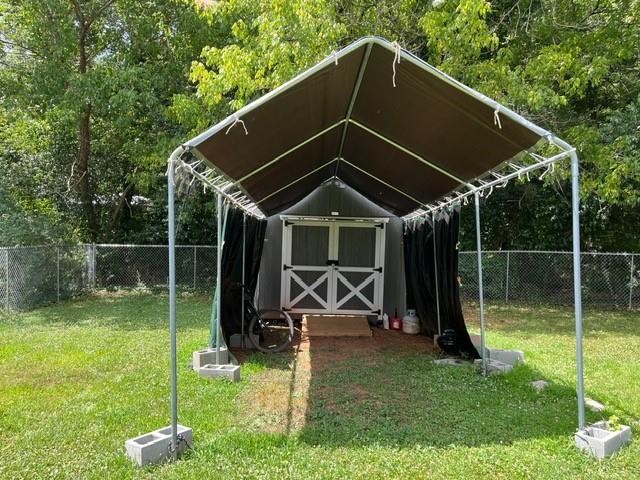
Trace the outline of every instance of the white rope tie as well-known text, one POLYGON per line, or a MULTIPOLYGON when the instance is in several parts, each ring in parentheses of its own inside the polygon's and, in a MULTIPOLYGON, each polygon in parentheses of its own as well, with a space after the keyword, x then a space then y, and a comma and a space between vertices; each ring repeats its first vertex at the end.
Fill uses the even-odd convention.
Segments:
POLYGON ((333 58, 334 62, 334 63, 337 67, 338 63, 338 59, 337 52, 336 50, 332 50, 331 54, 333 58))
POLYGON ((493 186, 494 185, 490 186, 489 190, 485 197, 483 198, 488 198, 493 192, 493 186))
POLYGON ((500 115, 500 109, 497 105, 494 111, 494 125, 496 125, 500 128, 498 129, 502 129, 500 118, 499 113, 500 115))
POLYGON ((555 169, 555 165, 554 163, 550 163, 543 173, 539 176, 539 180, 543 180, 544 177, 548 174, 553 174, 553 173, 555 169))
POLYGON ((396 40, 394 43, 393 41, 394 51, 394 57, 392 65, 393 74, 392 77, 392 83, 394 88, 396 87, 396 83, 395 79, 396 75, 396 63, 400 65, 401 53, 401 49, 400 45, 396 40))
POLYGON ((545 176, 546 175, 548 174, 550 169, 549 170, 549 166, 548 168, 544 170, 540 176, 538 178, 539 180, 543 180, 545 176))
POLYGON ((225 133, 226 136, 232 128, 238 123, 242 124, 242 126, 245 132, 245 135, 249 135, 245 124, 243 120, 240 119, 237 115, 238 114, 234 114, 234 121, 228 128, 225 133))

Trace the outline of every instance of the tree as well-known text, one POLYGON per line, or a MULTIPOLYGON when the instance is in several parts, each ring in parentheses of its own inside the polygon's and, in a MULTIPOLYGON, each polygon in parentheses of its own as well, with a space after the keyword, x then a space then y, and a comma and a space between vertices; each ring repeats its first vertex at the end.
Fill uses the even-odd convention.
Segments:
MULTIPOLYGON (((364 35, 379 35, 394 40, 439 68, 565 138, 579 149, 582 170, 583 236, 586 248, 640 249, 640 240, 636 235, 640 197, 640 160, 638 156, 640 111, 640 3, 633 0, 494 0, 378 0, 0 0, 0 161, 6 175, 0 177, 0 221, 7 243, 54 240, 163 241, 165 237, 165 180, 161 177, 168 154, 176 145, 297 74, 331 52, 364 35)), ((567 247, 568 171, 563 165, 534 186, 516 183, 487 199, 483 212, 488 248, 567 247)), ((203 220, 213 212, 209 198, 193 191, 183 212, 188 241, 211 241, 211 227, 203 220)), ((464 222, 463 241, 473 241, 473 230, 464 222)))
POLYGON ((13 150, 0 153, 0 161, 11 165, 15 176, 36 176, 37 182, 24 181, 17 187, 7 182, 4 191, 17 198, 42 199, 49 196, 51 205, 72 225, 73 239, 87 241, 115 241, 138 235, 131 228, 144 230, 144 218, 156 209, 164 210, 164 202, 153 202, 162 196, 165 181, 157 175, 163 171, 168 153, 186 134, 169 116, 167 109, 173 95, 189 89, 187 76, 190 63, 205 45, 216 42, 215 32, 206 28, 206 23, 191 5, 181 1, 80 0, 14 0, 1 3, 0 36, 3 42, 0 58, 2 62, 0 110, 6 116, 13 150), (30 131, 20 126, 30 121, 42 126, 41 143, 31 148, 30 131))
MULTIPOLYGON (((625 248, 640 249, 640 243, 632 233, 635 225, 621 219, 637 220, 640 167, 637 154, 638 136, 637 117, 640 88, 637 44, 640 37, 640 3, 633 1, 594 0, 577 2, 562 0, 541 1, 442 0, 430 3, 407 0, 397 2, 357 0, 295 1, 265 0, 261 1, 231 0, 205 6, 203 14, 210 22, 228 27, 227 44, 221 48, 204 48, 201 61, 193 63, 190 78, 197 86, 198 101, 217 112, 234 110, 356 38, 365 35, 380 35, 402 42, 403 46, 460 80, 507 105, 576 145, 582 159, 582 188, 585 243, 588 248, 614 248, 610 238, 626 239, 625 248)), ((487 202, 486 227, 490 233, 489 248, 536 247, 543 245, 567 246, 568 169, 561 165, 555 174, 532 186, 516 184, 501 192, 500 208, 495 200, 487 202), (523 234, 506 236, 502 233, 516 229, 523 234), (542 193, 531 194, 534 186, 542 193)), ((473 239, 472 230, 465 223, 466 238, 473 239)), ((179 104, 188 104, 183 96, 179 104)))

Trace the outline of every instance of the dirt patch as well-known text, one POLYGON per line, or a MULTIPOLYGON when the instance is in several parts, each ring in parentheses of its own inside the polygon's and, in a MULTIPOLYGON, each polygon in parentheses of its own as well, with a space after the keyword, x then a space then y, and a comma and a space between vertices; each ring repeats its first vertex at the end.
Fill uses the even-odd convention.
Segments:
MULTIPOLYGON (((374 329, 372 337, 303 337, 298 331, 291 351, 272 355, 265 355, 263 359, 267 367, 264 371, 251 378, 251 384, 244 392, 241 398, 241 406, 242 418, 238 420, 252 430, 285 433, 294 433, 304 427, 308 408, 311 376, 321 376, 324 369, 330 369, 344 362, 355 360, 373 366, 389 357, 390 353, 396 358, 419 353, 429 354, 433 352, 431 339, 418 335, 407 335, 400 332, 374 329)), ((352 383, 348 388, 350 394, 350 403, 364 401, 370 397, 371 392, 354 378, 352 383)), ((314 395, 322 397, 311 399, 315 402, 326 400, 329 405, 333 403, 334 391, 328 386, 314 391, 314 395)), ((246 361, 250 354, 238 351, 234 353, 240 362, 246 361)))

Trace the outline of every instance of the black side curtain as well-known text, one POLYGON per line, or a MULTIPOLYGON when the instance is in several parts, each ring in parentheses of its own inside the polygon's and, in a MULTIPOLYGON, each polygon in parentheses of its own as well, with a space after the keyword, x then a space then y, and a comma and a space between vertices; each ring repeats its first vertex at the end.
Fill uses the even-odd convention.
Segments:
MULTIPOLYGON (((221 325, 224 338, 228 345, 231 334, 242 333, 241 316, 241 299, 243 240, 243 220, 245 224, 245 288, 249 295, 253 297, 257 283, 267 223, 264 219, 260 220, 250 215, 243 215, 242 211, 231 207, 227 214, 224 236, 224 243, 222 253, 221 286, 221 325)), ((245 319, 247 323, 251 319, 245 319)))
POLYGON ((460 216, 460 210, 457 208, 449 212, 444 212, 436 215, 434 227, 431 218, 423 218, 405 224, 403 240, 407 302, 407 308, 415 309, 421 321, 422 334, 432 337, 438 333, 438 325, 436 303, 436 277, 435 268, 437 268, 437 286, 440 309, 440 317, 441 331, 452 329, 456 331, 461 352, 472 358, 479 358, 479 354, 470 339, 462 311, 458 279, 458 243, 460 216), (434 236, 435 240, 435 257, 434 254, 434 236))

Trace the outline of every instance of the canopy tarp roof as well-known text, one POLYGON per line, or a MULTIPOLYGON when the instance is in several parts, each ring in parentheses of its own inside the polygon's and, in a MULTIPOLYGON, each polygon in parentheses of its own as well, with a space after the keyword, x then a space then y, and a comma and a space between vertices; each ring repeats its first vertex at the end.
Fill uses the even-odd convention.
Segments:
POLYGON ((550 134, 517 114, 458 82, 394 44, 376 37, 366 37, 350 45, 273 91, 253 102, 187 143, 185 147, 228 179, 228 187, 240 190, 268 216, 278 213, 303 198, 324 181, 337 177, 374 202, 396 215, 405 215, 457 189, 470 187, 469 183, 502 163, 535 146, 538 141, 550 134))

